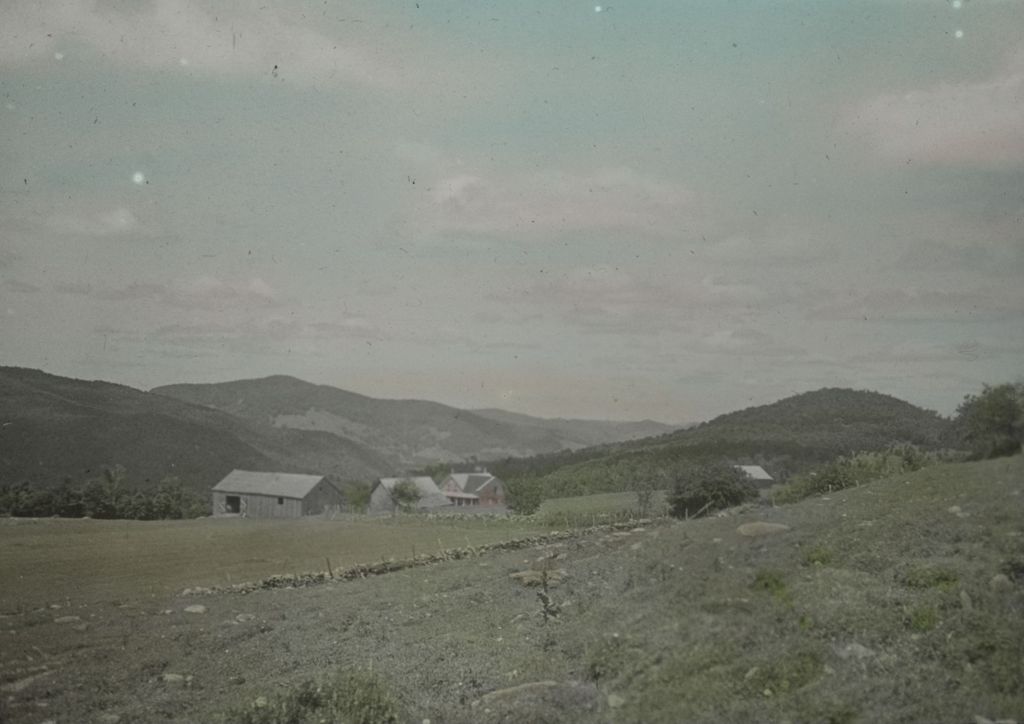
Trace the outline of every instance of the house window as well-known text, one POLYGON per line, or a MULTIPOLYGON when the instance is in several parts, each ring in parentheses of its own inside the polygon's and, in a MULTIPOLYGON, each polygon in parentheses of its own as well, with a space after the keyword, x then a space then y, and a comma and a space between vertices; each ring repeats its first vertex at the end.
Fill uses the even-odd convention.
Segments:
POLYGON ((278 505, 283 505, 284 501, 284 498, 282 497, 278 497, 277 500, 278 505))
POLYGON ((225 509, 228 514, 236 514, 240 513, 240 496, 229 495, 225 497, 225 509))

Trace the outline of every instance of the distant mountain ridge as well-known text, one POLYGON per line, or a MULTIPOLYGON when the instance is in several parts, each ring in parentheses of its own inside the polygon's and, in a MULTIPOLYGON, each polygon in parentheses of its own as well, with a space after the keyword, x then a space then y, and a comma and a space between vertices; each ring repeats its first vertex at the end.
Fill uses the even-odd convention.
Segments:
POLYGON ((481 460, 523 456, 582 447, 602 442, 632 438, 646 431, 669 431, 672 427, 653 422, 625 423, 594 421, 548 420, 497 410, 463 410, 431 401, 377 399, 330 386, 313 384, 288 376, 278 375, 265 378, 208 384, 179 384, 154 388, 151 392, 226 412, 261 427, 324 432, 348 438, 378 453, 400 469, 475 458, 481 460))

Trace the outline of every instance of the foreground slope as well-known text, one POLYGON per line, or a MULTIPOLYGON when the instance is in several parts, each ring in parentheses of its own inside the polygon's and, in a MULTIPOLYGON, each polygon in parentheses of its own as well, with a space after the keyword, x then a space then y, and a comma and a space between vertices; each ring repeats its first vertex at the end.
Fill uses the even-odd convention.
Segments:
POLYGON ((643 423, 638 426, 627 423, 595 423, 574 425, 572 421, 549 421, 497 411, 472 412, 425 400, 394 400, 373 398, 326 385, 316 385, 286 375, 211 384, 180 384, 154 388, 154 393, 217 409, 261 426, 290 429, 313 430, 339 435, 355 440, 401 467, 407 468, 472 458, 484 460, 510 456, 522 456, 582 446, 593 440, 627 439, 638 429, 671 429, 656 423, 643 423))
POLYGON ((385 473, 392 468, 380 457, 351 441, 334 436, 296 431, 259 430, 228 414, 108 382, 71 379, 29 369, 1 367, 0 376, 0 482, 28 481, 51 486, 68 477, 78 481, 98 475, 104 467, 118 465, 126 467, 129 483, 140 485, 155 484, 170 475, 197 489, 207 489, 233 468, 331 472, 343 480, 385 473))
POLYGON ((371 670, 413 722, 675 722, 764 721, 823 722, 957 722, 1020 717, 1024 701, 1024 457, 939 467, 783 507, 754 507, 725 517, 593 534, 545 548, 493 554, 356 581, 302 589, 123 601, 121 607, 85 604, 54 594, 62 608, 9 612, 0 680, 6 688, 6 721, 37 722, 41 716, 78 722, 115 714, 126 721, 213 722, 224 710, 249 706, 260 696, 271 700, 308 679, 319 679, 336 668, 371 670), (552 556, 565 578, 549 592, 561 613, 545 624, 536 592, 509 576, 552 556), (754 521, 784 524, 789 529, 755 538, 740 534, 737 526, 754 521), (194 603, 207 607, 202 615, 183 612, 194 603), (79 616, 80 622, 56 623, 65 615, 79 616))

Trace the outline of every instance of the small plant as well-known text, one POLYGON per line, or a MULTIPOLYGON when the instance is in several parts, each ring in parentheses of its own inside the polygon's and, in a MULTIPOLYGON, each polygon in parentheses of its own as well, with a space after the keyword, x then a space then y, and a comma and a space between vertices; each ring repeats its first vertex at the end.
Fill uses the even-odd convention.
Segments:
POLYGON ((781 600, 788 600, 789 594, 781 573, 773 570, 762 570, 757 572, 751 586, 755 590, 764 591, 781 600))
POLYGON ((903 583, 909 587, 919 589, 938 588, 948 589, 958 583, 959 577, 954 571, 937 567, 922 567, 912 569, 903 576, 903 583))

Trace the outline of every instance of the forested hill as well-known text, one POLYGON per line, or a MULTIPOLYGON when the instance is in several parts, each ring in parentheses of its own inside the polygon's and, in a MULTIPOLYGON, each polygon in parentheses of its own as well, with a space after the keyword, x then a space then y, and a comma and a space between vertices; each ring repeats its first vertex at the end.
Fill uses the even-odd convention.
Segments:
POLYGON ((774 403, 725 414, 696 426, 653 438, 561 454, 506 461, 494 468, 507 477, 538 474, 551 492, 574 494, 582 492, 621 489, 636 475, 663 475, 676 467, 715 461, 762 464, 774 474, 784 476, 854 451, 881 449, 893 443, 906 442, 926 448, 938 448, 950 422, 937 414, 891 396, 874 392, 826 388, 789 397, 774 403))
POLYGON ((67 477, 78 483, 101 474, 105 467, 123 466, 127 484, 144 488, 157 485, 163 478, 174 477, 196 490, 206 490, 233 468, 263 469, 331 474, 342 480, 366 478, 392 471, 391 465, 375 453, 352 441, 318 432, 259 429, 225 413, 108 382, 72 379, 25 368, 0 367, 0 484, 25 481, 44 486, 55 486, 67 477))

